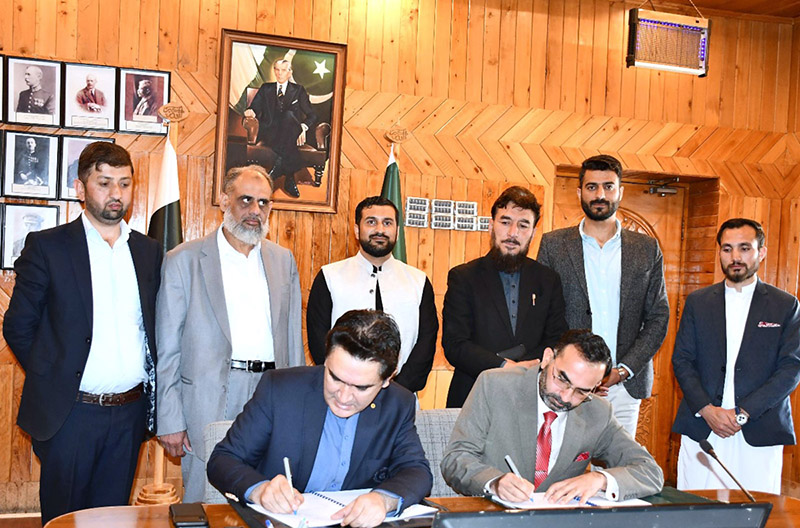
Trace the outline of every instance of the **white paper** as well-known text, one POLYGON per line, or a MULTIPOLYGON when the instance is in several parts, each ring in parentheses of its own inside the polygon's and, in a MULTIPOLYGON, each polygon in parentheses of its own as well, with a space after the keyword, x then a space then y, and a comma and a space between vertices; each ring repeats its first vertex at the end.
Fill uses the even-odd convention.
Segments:
POLYGON ((574 499, 565 504, 551 503, 544 498, 545 492, 534 492, 532 500, 521 502, 512 502, 503 500, 493 494, 492 500, 508 508, 525 510, 548 509, 580 508, 609 507, 647 506, 651 504, 640 499, 633 499, 622 501, 611 501, 599 496, 595 496, 590 498, 587 504, 581 506, 578 500, 574 499))

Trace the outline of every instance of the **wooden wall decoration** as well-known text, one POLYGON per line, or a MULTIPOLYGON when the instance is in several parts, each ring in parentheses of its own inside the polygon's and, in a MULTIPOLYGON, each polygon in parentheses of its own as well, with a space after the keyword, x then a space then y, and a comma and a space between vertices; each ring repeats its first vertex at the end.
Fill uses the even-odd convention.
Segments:
MULTIPOLYGON (((499 192, 511 183, 529 186, 543 200, 545 213, 539 232, 552 226, 553 188, 557 166, 575 167, 586 156, 602 152, 620 157, 627 169, 691 180, 686 217, 683 293, 718 280, 713 234, 720 220, 734 215, 754 216, 765 224, 770 250, 762 277, 796 295, 800 273, 800 139, 800 30, 793 19, 708 12, 714 22, 707 78, 623 67, 627 9, 636 5, 614 0, 174 0, 11 0, 0 4, 0 54, 171 71, 172 97, 191 113, 179 126, 178 152, 185 239, 194 239, 218 227, 221 215, 211 204, 217 99, 219 37, 223 28, 347 43, 348 55, 338 212, 330 216, 277 210, 271 220, 271 238, 295 253, 305 299, 316 271, 324 264, 355 253, 352 206, 365 195, 379 193, 388 151, 384 133, 396 125, 412 133, 397 155, 405 195, 477 201, 483 215, 499 192)), ((4 342, 0 340, 0 511, 37 510, 38 466, 26 436, 14 424, 24 376, 4 342)), ((407 229, 408 260, 430 275, 440 308, 450 267, 483 254, 489 244, 487 234, 407 229)), ((117 134, 116 141, 132 152, 137 177, 131 226, 144 232, 149 211, 148 191, 158 173, 164 138, 117 134)), ((446 362, 439 352, 432 381, 422 401, 437 405, 447 380, 446 362)), ((800 482, 800 462, 795 447, 787 448, 784 476, 800 482)), ((15 282, 7 272, 0 283, 0 312, 4 311, 15 282)), ((152 474, 146 445, 137 476, 138 486, 152 474)), ((77 217, 79 206, 71 202, 62 207, 62 222, 77 217)), ((179 480, 178 466, 170 465, 167 479, 179 480)), ((654 419, 666 423, 673 417, 658 415, 654 419)))

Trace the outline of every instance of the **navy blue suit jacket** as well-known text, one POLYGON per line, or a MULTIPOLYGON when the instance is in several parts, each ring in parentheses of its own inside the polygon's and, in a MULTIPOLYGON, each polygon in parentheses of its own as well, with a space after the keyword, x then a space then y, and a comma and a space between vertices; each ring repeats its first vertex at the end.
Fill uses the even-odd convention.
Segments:
MULTIPOLYGON (((734 387, 736 405, 750 413, 750 421, 741 428, 746 441, 753 446, 785 445, 796 443, 789 397, 800 380, 800 306, 796 297, 758 280, 747 318, 741 346, 735 365, 734 387)), ((697 442, 708 437, 711 429, 703 418, 694 415, 708 404, 720 406, 722 402, 727 357, 724 281, 691 293, 687 298, 676 340, 672 361, 675 374, 684 396, 677 413, 673 428, 674 432, 688 436, 697 442)))
MULTIPOLYGON (((234 422, 226 437, 216 446, 208 461, 208 477, 211 484, 224 493, 232 492, 243 502, 246 490, 254 484, 284 473, 283 456, 291 459, 294 488, 304 491, 312 471, 328 407, 323 398, 324 366, 273 370, 264 373, 254 395, 234 422)), ((415 400, 410 392, 393 382, 387 388, 380 391, 371 405, 360 412, 349 469, 341 489, 377 488, 403 496, 405 506, 417 503, 430 492, 433 479, 415 427, 415 400)))
MULTIPOLYGON (((17 422, 20 427, 38 441, 47 441, 60 429, 74 405, 91 344, 93 315, 93 301, 90 263, 85 231, 80 217, 75 221, 50 229, 29 234, 20 257, 15 261, 16 283, 3 324, 3 335, 26 374, 17 422)), ((156 362, 155 319, 155 300, 160 281, 160 269, 163 253, 158 242, 132 230, 128 242, 136 273, 145 330, 152 360, 156 362)))

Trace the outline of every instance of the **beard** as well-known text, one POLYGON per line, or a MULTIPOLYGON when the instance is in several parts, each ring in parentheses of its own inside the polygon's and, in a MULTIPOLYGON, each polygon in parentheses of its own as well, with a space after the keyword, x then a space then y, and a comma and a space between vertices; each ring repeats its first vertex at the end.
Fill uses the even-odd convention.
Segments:
POLYGON ((120 200, 110 200, 105 204, 101 206, 98 202, 91 200, 87 198, 85 201, 85 206, 94 218, 106 224, 117 224, 127 213, 129 207, 125 206, 120 200), (120 204, 121 206, 119 210, 112 210, 109 206, 113 204, 120 204))
POLYGON ((260 243, 267 235, 269 231, 269 226, 268 222, 264 223, 258 215, 248 215, 243 217, 241 221, 237 222, 229 208, 223 215, 223 227, 237 239, 242 242, 249 245, 254 246, 260 243), (256 227, 250 227, 243 223, 252 219, 258 220, 259 225, 256 227))
POLYGON ((388 236, 371 235, 367 239, 359 238, 360 245, 364 252, 373 257, 381 258, 392 252, 396 242, 391 240, 388 236), (373 240, 386 240, 386 244, 382 246, 374 243, 373 240))
POLYGON ((594 221, 602 221, 606 220, 615 214, 619 206, 620 200, 613 202, 603 199, 598 199, 587 203, 583 200, 581 200, 581 207, 587 217, 594 221), (603 212, 598 212, 592 208, 597 205, 606 205, 607 209, 603 212))
POLYGON ((547 371, 541 369, 538 382, 539 395, 542 400, 552 411, 559 412, 567 411, 571 410, 574 406, 572 403, 563 401, 557 393, 552 393, 547 391, 546 383, 547 379, 550 375, 549 369, 552 368, 552 364, 547 367, 547 371))
POLYGON ((726 266, 722 266, 722 270, 727 279, 734 283, 738 283, 746 281, 756 274, 760 266, 760 262, 756 261, 752 266, 748 266, 742 262, 733 262, 726 266), (744 267, 737 271, 730 269, 736 264, 744 267))
POLYGON ((494 232, 491 233, 491 248, 489 252, 489 256, 498 271, 506 273, 515 273, 521 268, 527 256, 530 244, 530 239, 523 246, 521 242, 516 241, 521 248, 516 254, 504 253, 498 244, 495 237, 494 232))

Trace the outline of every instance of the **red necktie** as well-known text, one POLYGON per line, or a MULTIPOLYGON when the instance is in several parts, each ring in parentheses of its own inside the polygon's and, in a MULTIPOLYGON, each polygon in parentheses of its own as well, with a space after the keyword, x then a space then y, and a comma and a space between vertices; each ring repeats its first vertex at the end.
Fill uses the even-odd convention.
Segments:
POLYGON ((555 412, 551 411, 544 412, 545 421, 538 433, 537 439, 536 462, 534 482, 535 489, 538 489, 541 483, 547 478, 552 442, 551 425, 557 416, 555 412))

